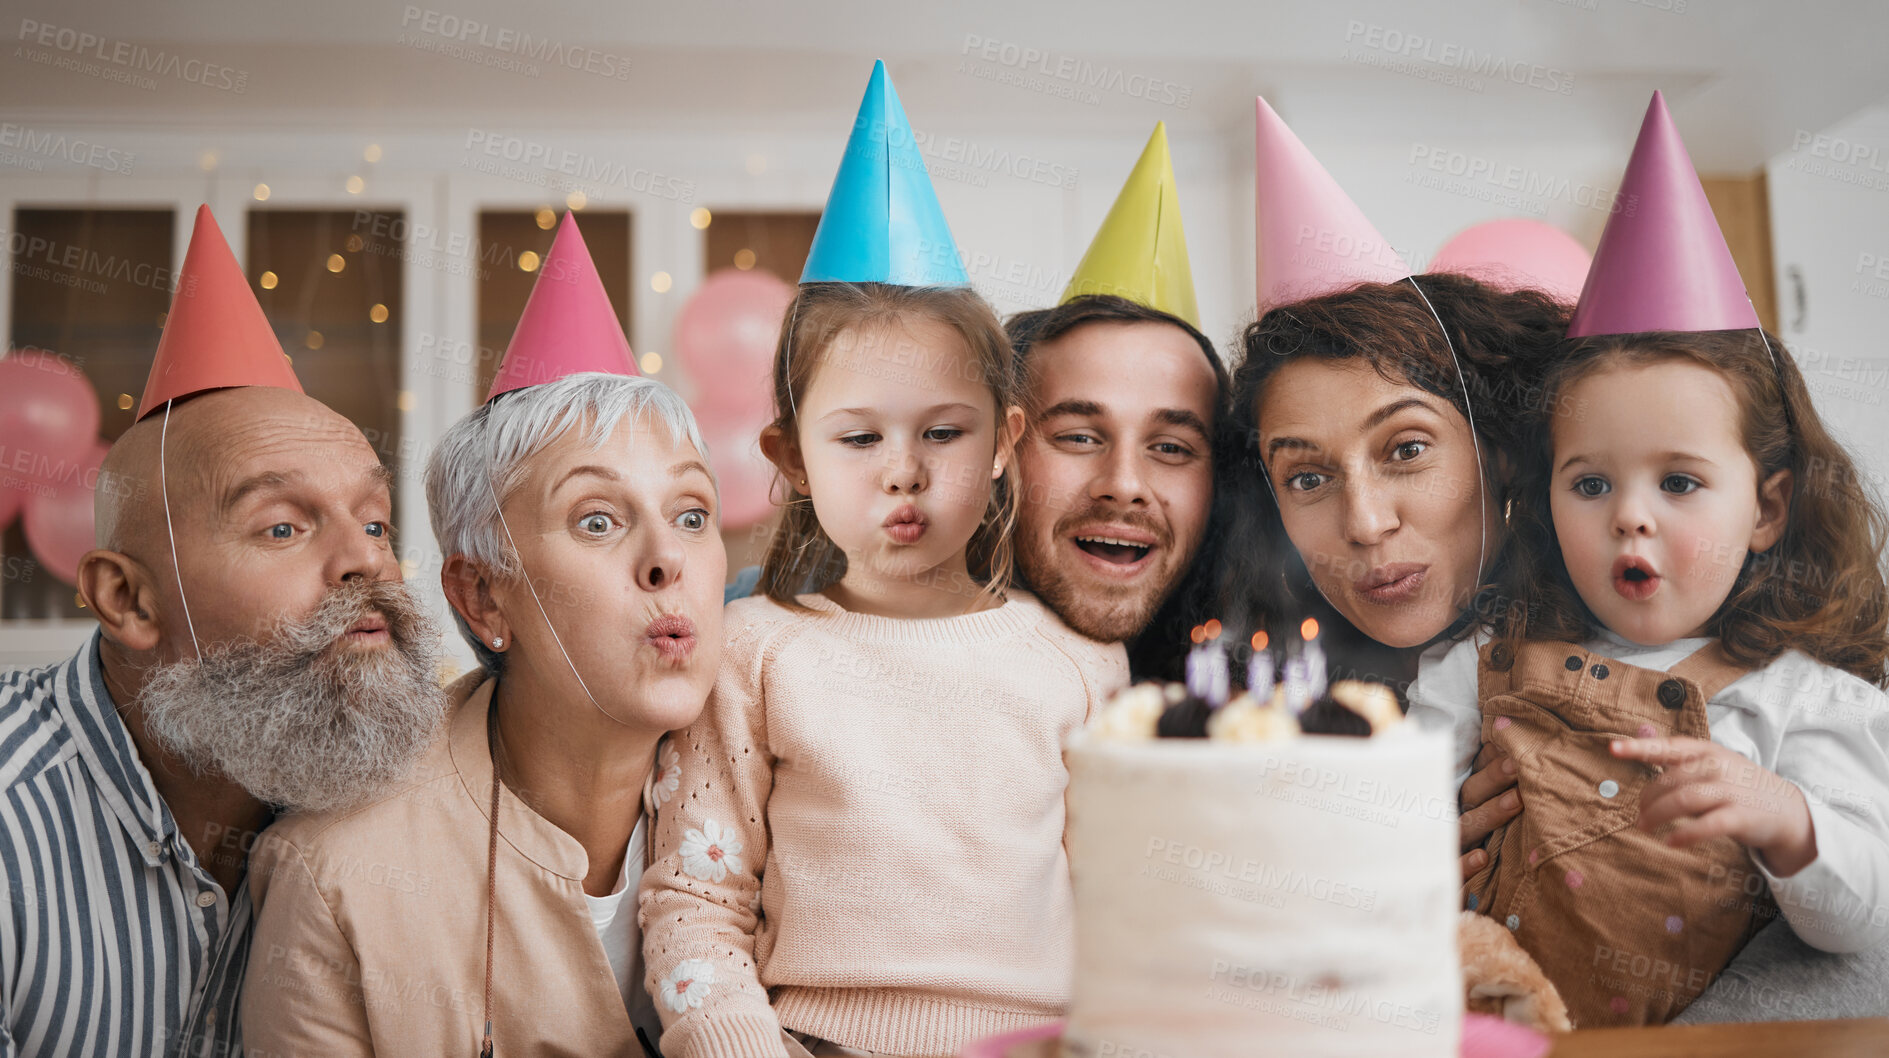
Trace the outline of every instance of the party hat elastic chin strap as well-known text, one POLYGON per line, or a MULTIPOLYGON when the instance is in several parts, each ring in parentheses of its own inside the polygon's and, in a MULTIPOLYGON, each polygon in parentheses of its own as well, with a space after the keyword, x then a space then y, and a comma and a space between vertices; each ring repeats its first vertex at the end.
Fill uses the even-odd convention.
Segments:
POLYGON ((503 515, 499 498, 488 475, 487 483, 494 502, 494 509, 506 537, 507 544, 518 563, 519 572, 544 622, 560 652, 587 698, 596 710, 609 719, 626 727, 631 725, 605 710, 596 700, 569 655, 548 615, 523 564, 522 555, 503 515))
MULTIPOLYGON (((1404 277, 1417 292, 1435 321, 1450 353, 1464 397, 1464 407, 1477 464, 1479 511, 1479 554, 1476 579, 1481 580, 1487 559, 1488 499, 1488 481, 1473 412, 1473 408, 1464 370, 1447 330, 1426 294, 1413 276, 1404 277)), ((1265 483, 1277 509, 1282 509, 1270 476, 1270 470, 1262 455, 1261 478, 1265 483)), ((1328 602, 1332 603, 1313 579, 1313 585, 1328 602)))
POLYGON ((1427 295, 1416 281, 1413 275, 1405 278, 1415 290, 1436 322, 1450 352, 1464 398, 1464 407, 1477 464, 1479 511, 1479 554, 1476 577, 1479 583, 1486 568, 1487 553, 1488 503, 1488 479, 1480 445, 1479 434, 1474 420, 1473 405, 1464 371, 1447 329, 1427 295))
POLYGON ((160 430, 160 487, 166 522, 167 534, 176 582, 189 633, 199 662, 203 660, 202 651, 194 630, 194 622, 191 617, 178 559, 167 487, 166 448, 168 425, 173 399, 167 399, 164 408, 164 416, 160 430))

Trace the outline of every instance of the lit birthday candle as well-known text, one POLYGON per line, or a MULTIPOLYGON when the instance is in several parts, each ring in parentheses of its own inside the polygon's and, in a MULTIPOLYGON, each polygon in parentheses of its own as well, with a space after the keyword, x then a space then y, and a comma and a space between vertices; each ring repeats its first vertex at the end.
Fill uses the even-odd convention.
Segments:
POLYGON ((1307 661, 1302 647, 1288 650, 1284 663, 1283 678, 1283 695, 1285 708, 1296 716, 1304 711, 1311 704, 1310 683, 1307 661))
POLYGON ((1204 698, 1201 681, 1204 675, 1203 669, 1206 652, 1203 646, 1204 634, 1204 626, 1195 626, 1190 632, 1190 639, 1193 645, 1185 660, 1185 685, 1189 694, 1204 698))
POLYGON ((1320 629, 1316 619, 1309 617, 1302 622, 1301 635, 1305 643, 1304 654, 1307 670, 1309 699, 1315 700, 1323 696, 1327 688, 1327 665, 1324 653, 1317 641, 1320 629))
POLYGON ((1222 630, 1221 622, 1216 619, 1207 622, 1203 629, 1203 638, 1208 652, 1203 663, 1204 672, 1200 696, 1211 706, 1216 709, 1225 704, 1231 693, 1231 661, 1225 646, 1220 637, 1222 630))
POLYGON ((1270 697, 1274 681, 1274 660, 1268 648, 1269 636, 1263 629, 1254 633, 1251 640, 1253 652, 1248 664, 1246 678, 1247 690, 1260 704, 1264 704, 1270 697))

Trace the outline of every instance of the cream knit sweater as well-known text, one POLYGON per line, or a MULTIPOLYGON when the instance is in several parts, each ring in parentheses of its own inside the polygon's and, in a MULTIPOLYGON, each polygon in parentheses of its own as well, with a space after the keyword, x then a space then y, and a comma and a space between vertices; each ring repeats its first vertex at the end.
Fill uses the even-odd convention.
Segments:
POLYGON ((783 1055, 782 1026, 865 1050, 902 1055, 955 1055, 968 1041, 1061 1016, 1067 1003, 1072 950, 1070 882, 1063 844, 1065 775, 1060 742, 1129 678, 1124 648, 1080 637, 1029 594, 1013 589, 1001 607, 945 619, 895 619, 846 612, 819 594, 800 597, 814 612, 795 612, 761 596, 729 604, 721 672, 698 723, 672 736, 679 776, 673 794, 661 775, 654 864, 644 877, 640 906, 649 987, 664 1021, 662 1051, 670 1058, 771 1058, 783 1055))

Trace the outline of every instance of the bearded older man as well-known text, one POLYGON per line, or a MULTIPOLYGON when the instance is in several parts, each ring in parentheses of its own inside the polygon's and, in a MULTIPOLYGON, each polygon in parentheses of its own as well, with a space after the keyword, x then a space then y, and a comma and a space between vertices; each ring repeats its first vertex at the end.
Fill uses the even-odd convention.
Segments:
POLYGON ((406 594, 390 544, 388 475, 358 428, 302 392, 208 210, 201 210, 137 421, 110 450, 95 498, 97 546, 79 565, 79 591, 100 627, 71 659, 49 668, 9 674, 0 685, 0 880, 9 898, 0 916, 0 1055, 240 1055, 237 997, 250 944, 246 853, 275 810, 332 808, 402 774, 430 741, 444 710, 436 675, 437 632, 406 594))

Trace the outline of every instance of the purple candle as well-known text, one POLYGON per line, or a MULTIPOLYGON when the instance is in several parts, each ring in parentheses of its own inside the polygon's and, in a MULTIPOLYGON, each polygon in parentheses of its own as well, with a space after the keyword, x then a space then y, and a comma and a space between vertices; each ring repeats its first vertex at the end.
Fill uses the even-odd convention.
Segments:
POLYGON ((1254 633, 1252 640, 1253 652, 1248 664, 1246 678, 1247 691, 1263 706, 1270 697, 1274 683, 1274 660, 1267 647, 1269 640, 1267 633, 1262 630, 1254 633))
POLYGON ((1302 622, 1301 633, 1304 643, 1303 655, 1307 668, 1308 691, 1310 700, 1316 700, 1324 696, 1327 688, 1327 667, 1325 655, 1317 640, 1320 631, 1317 619, 1308 617, 1302 622))
POLYGON ((1309 705, 1311 701, 1308 670, 1306 660, 1301 653, 1287 657, 1284 668, 1284 706, 1295 715, 1304 711, 1309 705))
POLYGON ((1189 694, 1198 697, 1206 697, 1202 692, 1203 660, 1206 652, 1202 644, 1202 627, 1196 626, 1189 634, 1194 645, 1185 659, 1185 685, 1189 694))
POLYGON ((1201 695, 1214 709, 1223 706, 1229 698, 1231 688, 1230 657, 1223 643, 1216 638, 1209 646, 1205 662, 1204 690, 1201 695))

